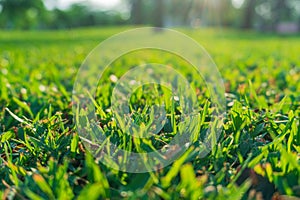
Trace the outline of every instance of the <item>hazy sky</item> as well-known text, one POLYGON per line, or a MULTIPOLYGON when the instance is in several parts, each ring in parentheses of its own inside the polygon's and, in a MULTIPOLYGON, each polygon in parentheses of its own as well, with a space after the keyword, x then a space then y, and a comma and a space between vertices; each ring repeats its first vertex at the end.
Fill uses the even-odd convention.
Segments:
POLYGON ((62 9, 67 8, 70 4, 75 3, 81 2, 84 3, 88 3, 93 5, 98 8, 104 9, 108 9, 115 8, 120 2, 120 0, 45 0, 45 4, 47 8, 51 9, 55 7, 61 8, 62 9))
POLYGON ((239 8, 243 5, 244 1, 245 0, 231 0, 232 4, 235 8, 239 8))
MULTIPOLYGON (((98 8, 105 10, 106 9, 111 9, 124 10, 124 6, 120 6, 121 0, 45 0, 45 4, 47 8, 51 9, 55 7, 57 7, 61 9, 65 9, 66 8, 73 3, 85 3, 92 4, 95 8, 99 9, 98 8)), ((232 3, 235 8, 240 8, 244 2, 244 0, 231 0, 232 3)))

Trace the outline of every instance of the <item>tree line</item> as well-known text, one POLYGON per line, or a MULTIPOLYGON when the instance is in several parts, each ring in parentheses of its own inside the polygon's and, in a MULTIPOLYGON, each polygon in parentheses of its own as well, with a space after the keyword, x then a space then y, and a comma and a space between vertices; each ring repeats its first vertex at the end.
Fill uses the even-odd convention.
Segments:
POLYGON ((128 8, 128 17, 126 18, 122 13, 115 11, 108 11, 94 10, 91 6, 83 4, 73 4, 68 9, 62 10, 57 8, 52 10, 47 10, 44 4, 43 0, 0 0, 1 11, 0 16, 0 27, 4 28, 33 29, 55 29, 85 26, 132 24, 143 24, 161 27, 164 26, 213 26, 217 25, 248 29, 254 28, 262 30, 273 31, 277 28, 280 23, 287 22, 300 26, 300 0, 183 0, 122 0, 122 3, 126 4, 128 8), (239 7, 235 6, 233 2, 240 3, 239 7))

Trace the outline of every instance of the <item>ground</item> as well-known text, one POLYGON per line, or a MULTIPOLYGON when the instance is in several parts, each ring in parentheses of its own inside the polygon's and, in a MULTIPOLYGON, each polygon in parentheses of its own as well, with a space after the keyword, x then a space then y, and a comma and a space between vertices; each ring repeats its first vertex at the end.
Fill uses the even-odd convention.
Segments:
MULTIPOLYGON (((220 70, 225 85, 227 110, 219 139, 208 155, 204 157, 197 156, 198 143, 194 142, 188 150, 174 163, 163 169, 147 173, 136 174, 118 171, 102 164, 88 152, 79 136, 73 118, 75 114, 72 109, 72 91, 77 71, 88 53, 100 42, 114 34, 132 27, 90 28, 59 31, 0 31, 0 50, 0 197, 16 199, 67 199, 80 198, 99 199, 105 198, 150 199, 223 199, 280 198, 284 196, 300 196, 300 103, 300 37, 236 31, 223 29, 178 29, 193 38, 203 46, 211 56, 220 70)), ((109 135, 110 140, 126 147, 126 139, 122 135, 122 129, 115 125, 110 108, 109 100, 115 80, 111 75, 118 77, 124 73, 124 66, 132 66, 134 58, 129 56, 124 60, 113 63, 115 71, 110 71, 105 74, 103 82, 99 84, 101 89, 96 99, 96 106, 99 119, 99 126, 109 135)), ((147 141, 133 139, 130 150, 139 152, 164 147, 173 136, 176 130, 180 108, 171 104, 167 109, 170 121, 159 134, 147 141)), ((153 87, 159 92, 165 90, 150 85, 137 91, 130 100, 131 105, 140 124, 147 121, 141 110, 150 104, 146 99, 156 100, 153 87)), ((213 108, 204 109, 210 103, 201 81, 191 75, 190 80, 196 90, 200 107, 199 114, 204 121, 198 132, 207 131, 209 116, 213 113, 213 108)), ((154 61, 167 60, 170 66, 179 66, 183 74, 188 75, 185 69, 187 63, 154 53, 149 59, 154 61)), ((143 60, 144 53, 139 56, 143 60)))

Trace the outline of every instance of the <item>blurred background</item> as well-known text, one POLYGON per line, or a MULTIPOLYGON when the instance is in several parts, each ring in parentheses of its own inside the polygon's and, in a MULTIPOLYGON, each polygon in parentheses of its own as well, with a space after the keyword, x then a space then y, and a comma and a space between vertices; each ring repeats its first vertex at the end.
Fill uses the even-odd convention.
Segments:
POLYGON ((145 25, 163 27, 179 27, 183 26, 196 28, 200 27, 217 26, 228 27, 240 29, 252 29, 269 32, 290 33, 295 33, 300 31, 300 0, 183 0, 87 0, 83 1, 77 0, 0 0, 0 25, 1 29, 66 29, 78 27, 91 26, 136 25, 145 25))

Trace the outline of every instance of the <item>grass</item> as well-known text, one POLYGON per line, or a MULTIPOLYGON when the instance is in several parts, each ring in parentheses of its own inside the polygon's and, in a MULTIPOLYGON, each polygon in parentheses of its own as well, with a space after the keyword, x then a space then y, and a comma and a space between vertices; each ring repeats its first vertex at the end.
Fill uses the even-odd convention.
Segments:
MULTIPOLYGON (((130 27, 116 28, 101 28, 79 29, 66 31, 28 32, 0 31, 0 197, 14 199, 117 199, 121 198, 132 199, 254 199, 262 195, 265 199, 282 196, 300 196, 300 58, 300 37, 296 36, 287 37, 274 35, 264 35, 259 33, 209 29, 201 30, 181 30, 196 40, 205 47, 215 61, 224 79, 226 92, 227 110, 221 135, 211 152, 204 158, 197 156, 199 143, 195 142, 177 161, 165 168, 153 172, 138 174, 122 172, 105 166, 91 155, 84 146, 77 132, 75 125, 71 102, 73 85, 77 71, 88 53, 100 42, 112 35, 130 27)), ((109 78, 112 74, 119 77, 131 66, 146 59, 152 61, 165 61, 172 66, 177 66, 183 74, 188 76, 187 65, 179 59, 155 52, 148 54, 135 52, 113 63, 115 71, 106 71, 104 80, 99 83, 95 104, 101 128, 111 141, 128 150, 140 152, 166 147, 170 140, 180 128, 179 119, 180 107, 168 98, 169 92, 155 85, 148 85, 137 89, 130 99, 131 110, 137 123, 146 125, 150 118, 146 113, 147 106, 157 103, 165 102, 168 120, 160 133, 146 140, 133 139, 124 135, 124 129, 117 127, 111 111, 110 97, 115 83, 109 78)), ((194 88, 198 88, 199 116, 203 123, 198 132, 199 138, 210 125, 208 121, 214 108, 204 109, 209 100, 207 92, 201 81, 192 75, 190 81, 194 88)))

